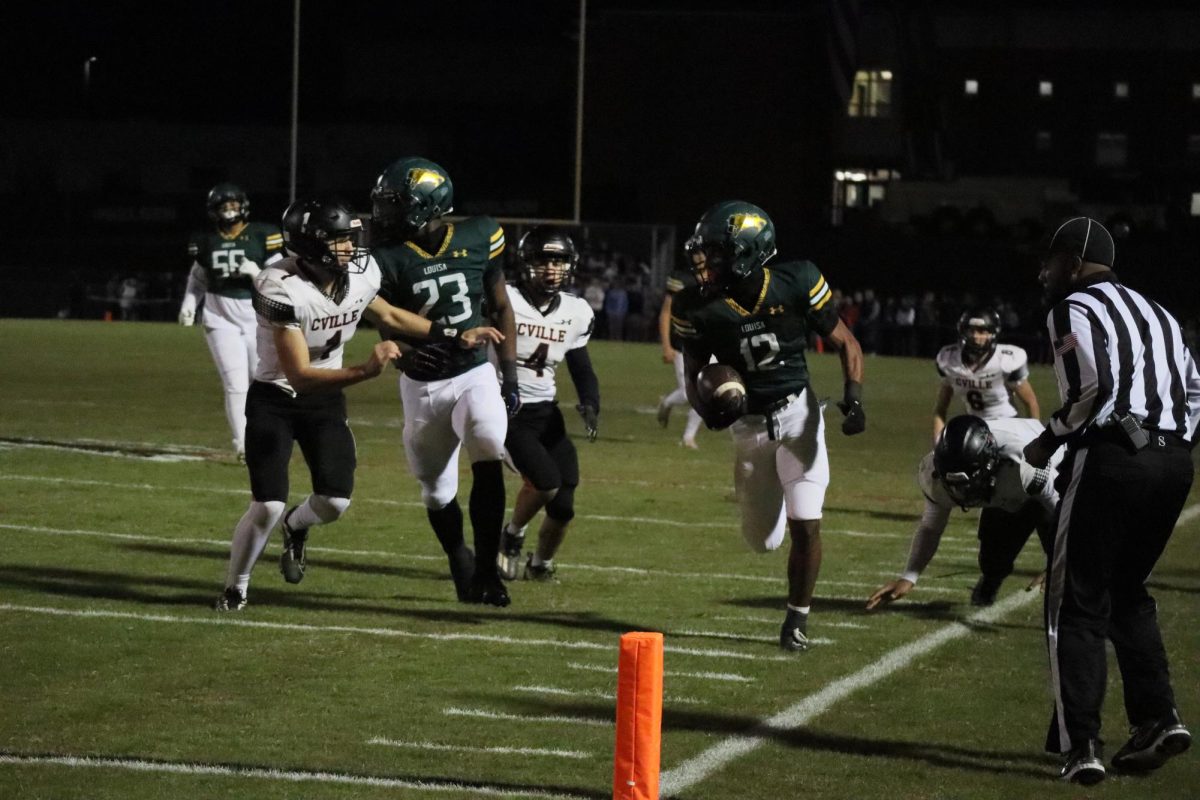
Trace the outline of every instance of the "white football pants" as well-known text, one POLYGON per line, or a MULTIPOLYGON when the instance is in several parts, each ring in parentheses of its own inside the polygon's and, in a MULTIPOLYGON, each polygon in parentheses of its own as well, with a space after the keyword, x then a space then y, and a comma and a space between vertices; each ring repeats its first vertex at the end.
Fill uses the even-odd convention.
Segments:
POLYGON ((225 411, 235 451, 241 453, 244 449, 246 420, 245 413, 246 396, 258 362, 257 351, 257 320, 250 299, 236 299, 208 293, 205 297, 203 321, 207 343, 223 385, 225 411))

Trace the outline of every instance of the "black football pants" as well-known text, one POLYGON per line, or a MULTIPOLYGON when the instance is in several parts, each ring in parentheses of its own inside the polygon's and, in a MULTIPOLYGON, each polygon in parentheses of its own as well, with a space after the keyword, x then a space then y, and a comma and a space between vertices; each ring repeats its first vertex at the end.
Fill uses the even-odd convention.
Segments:
POLYGON ((1088 740, 1099 738, 1106 681, 1106 637, 1112 641, 1122 678, 1126 712, 1130 725, 1140 725, 1166 715, 1175 707, 1166 654, 1157 621, 1155 603, 1145 584, 1168 541, 1191 488, 1194 470, 1189 451, 1183 446, 1154 444, 1134 453, 1129 446, 1111 441, 1096 441, 1069 454, 1059 470, 1060 512, 1045 600, 1046 627, 1055 705, 1045 749, 1062 754, 1088 740))

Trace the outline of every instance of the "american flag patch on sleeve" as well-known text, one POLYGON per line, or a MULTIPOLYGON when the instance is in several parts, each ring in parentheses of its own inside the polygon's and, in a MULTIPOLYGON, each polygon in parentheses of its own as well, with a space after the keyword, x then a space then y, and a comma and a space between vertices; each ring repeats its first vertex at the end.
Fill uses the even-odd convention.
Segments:
POLYGON ((1055 340, 1055 355, 1060 356, 1074 349, 1078 346, 1078 340, 1076 334, 1072 332, 1067 334, 1059 340, 1055 340))

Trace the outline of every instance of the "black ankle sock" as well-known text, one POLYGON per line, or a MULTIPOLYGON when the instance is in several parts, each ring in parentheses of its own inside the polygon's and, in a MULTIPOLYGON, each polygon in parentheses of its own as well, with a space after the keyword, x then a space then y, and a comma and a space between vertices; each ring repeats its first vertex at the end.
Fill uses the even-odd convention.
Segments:
POLYGON ((463 524, 463 514, 456 498, 440 510, 427 509, 427 515, 431 525, 445 553, 452 554, 464 545, 463 524))
POLYGON ((501 461, 485 461, 472 464, 473 482, 469 503, 469 511, 473 529, 477 569, 482 565, 490 565, 494 568, 499 550, 500 533, 504 523, 505 491, 501 461))

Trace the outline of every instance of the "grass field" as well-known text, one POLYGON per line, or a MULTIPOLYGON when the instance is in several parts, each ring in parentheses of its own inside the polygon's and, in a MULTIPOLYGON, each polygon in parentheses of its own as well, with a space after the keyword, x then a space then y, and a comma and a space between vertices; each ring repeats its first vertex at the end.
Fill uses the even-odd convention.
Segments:
MULTIPOLYGON (((584 478, 556 584, 513 584, 513 606, 503 610, 459 605, 403 458, 394 373, 347 391, 360 457, 354 506, 337 525, 314 530, 306 580, 286 586, 277 572, 277 537, 259 563, 246 612, 222 617, 210 610, 224 577, 230 534, 248 499, 246 474, 229 456, 217 378, 199 331, 169 325, 0 320, 0 798, 330 798, 611 797, 616 641, 627 630, 665 633, 664 793, 681 798, 1172 798, 1200 797, 1200 753, 1187 753, 1148 778, 1113 777, 1091 790, 1056 784, 1057 761, 1039 752, 1050 707, 1038 596, 1022 590, 1039 567, 1032 544, 994 607, 975 617, 966 601, 975 576, 974 514, 955 514, 941 550, 911 599, 875 615, 861 610, 869 590, 901 568, 921 502, 913 471, 926 448, 936 379, 930 362, 874 358, 867 361, 868 433, 852 439, 829 433, 833 480, 826 502, 823 569, 809 631, 819 642, 805 655, 786 657, 776 647, 784 593, 784 554, 753 555, 742 543, 729 493, 730 445, 726 434, 703 433, 698 453, 677 447, 682 418, 661 431, 652 410, 673 379, 654 345, 592 345, 604 403, 599 441, 577 440, 584 478), (195 457, 161 461, 161 452, 195 457)), ((1152 580, 1184 718, 1200 722, 1200 487, 1152 580)), ((1114 664, 1104 726, 1111 754, 1127 735, 1114 664)), ((841 386, 835 357, 813 356, 814 383, 823 397, 841 386)), ((1052 375, 1038 368, 1033 380, 1046 410, 1056 406, 1052 375)), ((291 472, 296 500, 308 490, 298 453, 291 472)), ((362 359, 374 336, 355 339, 349 358, 362 359)))

